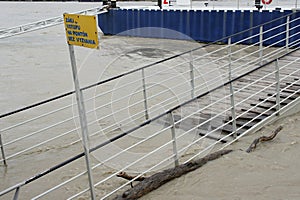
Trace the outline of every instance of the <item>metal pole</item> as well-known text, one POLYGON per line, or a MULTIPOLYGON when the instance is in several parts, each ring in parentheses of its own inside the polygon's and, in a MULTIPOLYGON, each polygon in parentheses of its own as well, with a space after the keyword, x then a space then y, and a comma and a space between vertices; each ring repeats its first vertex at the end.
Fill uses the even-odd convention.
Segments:
POLYGON ((142 77, 143 91, 144 101, 145 115, 145 119, 147 120, 149 119, 148 106, 147 96, 146 89, 145 76, 144 67, 142 70, 142 77))
POLYGON ((240 4, 240 0, 237 0, 237 10, 239 10, 240 4))
POLYGON ((68 45, 69 47, 70 57, 72 68, 73 78, 75 89, 79 115, 81 128, 83 144, 84 151, 85 153, 85 157, 88 175, 90 190, 91 195, 91 199, 94 200, 95 198, 94 186, 93 181, 92 173, 90 165, 90 159, 88 139, 88 130, 86 116, 82 91, 80 88, 78 76, 74 49, 73 45, 68 45))
POLYGON ((260 43, 259 46, 259 51, 260 65, 261 67, 263 60, 263 26, 260 26, 259 42, 260 43))
POLYGON ((276 108, 277 114, 275 115, 280 115, 280 111, 279 113, 280 109, 280 86, 279 71, 278 59, 276 59, 275 63, 275 67, 276 73, 275 71, 276 85, 276 108))
POLYGON ((169 119, 172 126, 171 128, 172 136, 173 149, 174 157, 174 161, 175 167, 178 166, 179 166, 178 156, 177 147, 176 137, 175 130, 175 124, 174 119, 171 111, 169 114, 169 119))
POLYGON ((6 167, 7 165, 6 159, 5 155, 3 143, 2 139, 2 135, 0 133, 0 144, 3 161, 3 163, 6 167))
POLYGON ((228 39, 228 54, 229 68, 229 81, 230 81, 232 77, 230 76, 232 76, 231 69, 232 57, 232 53, 231 42, 232 38, 230 36, 228 39))
POLYGON ((230 89, 231 106, 232 123, 232 125, 233 137, 237 138, 236 128, 237 130, 236 123, 236 119, 235 106, 234 95, 234 91, 233 86, 231 81, 232 79, 232 73, 231 64, 232 60, 231 55, 232 57, 231 44, 231 36, 228 40, 228 50, 229 66, 229 73, 230 89))
POLYGON ((296 0, 295 4, 295 8, 297 8, 298 2, 297 4, 297 0, 296 0))
POLYGON ((286 27, 286 51, 290 50, 289 49, 289 33, 290 27, 289 26, 290 20, 290 16, 287 16, 286 27))
POLYGON ((18 187, 18 189, 17 187, 14 195, 13 200, 17 200, 19 195, 20 187, 18 187))
POLYGON ((193 99, 195 94, 194 91, 195 87, 194 76, 194 70, 193 63, 192 50, 190 53, 190 63, 189 61, 190 70, 191 86, 191 96, 193 99))

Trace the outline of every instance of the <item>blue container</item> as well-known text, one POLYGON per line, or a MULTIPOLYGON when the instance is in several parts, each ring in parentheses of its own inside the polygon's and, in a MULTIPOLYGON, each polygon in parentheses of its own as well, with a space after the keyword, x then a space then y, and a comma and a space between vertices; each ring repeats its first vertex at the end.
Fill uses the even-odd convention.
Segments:
MULTIPOLYGON (((236 42, 244 39, 242 44, 258 44, 259 40, 259 27, 261 24, 267 23, 263 26, 264 31, 279 26, 279 27, 263 34, 264 41, 263 45, 284 46, 286 43, 285 39, 286 35, 286 18, 282 18, 278 20, 278 18, 285 16, 292 13, 292 11, 261 11, 230 11, 186 10, 158 10, 126 9, 112 9, 107 13, 98 15, 98 23, 104 34, 121 35, 141 37, 148 37, 193 40, 204 42, 213 42, 217 41, 225 43, 229 40, 225 37, 235 34, 232 38, 232 42, 236 42), (267 22, 274 20, 270 23, 267 22)), ((293 44, 300 39, 299 32, 299 20, 291 22, 290 29, 290 35, 294 35, 289 42, 293 44)), ((289 17, 291 21, 300 16, 298 11, 289 17)))

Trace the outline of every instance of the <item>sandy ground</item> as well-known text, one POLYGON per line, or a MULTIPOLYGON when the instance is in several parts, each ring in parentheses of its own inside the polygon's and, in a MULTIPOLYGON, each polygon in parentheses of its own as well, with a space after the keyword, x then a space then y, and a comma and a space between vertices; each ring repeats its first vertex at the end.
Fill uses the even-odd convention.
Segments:
POLYGON ((143 200, 158 199, 207 199, 238 200, 242 199, 273 200, 289 199, 293 200, 300 199, 300 175, 299 171, 300 163, 300 104, 292 112, 288 113, 269 125, 256 132, 242 138, 236 143, 228 148, 236 150, 235 151, 217 160, 211 162, 199 169, 186 175, 172 181, 142 198, 143 200), (274 140, 259 144, 253 152, 247 154, 245 151, 254 139, 263 135, 268 135, 280 125, 282 125, 283 129, 274 140))

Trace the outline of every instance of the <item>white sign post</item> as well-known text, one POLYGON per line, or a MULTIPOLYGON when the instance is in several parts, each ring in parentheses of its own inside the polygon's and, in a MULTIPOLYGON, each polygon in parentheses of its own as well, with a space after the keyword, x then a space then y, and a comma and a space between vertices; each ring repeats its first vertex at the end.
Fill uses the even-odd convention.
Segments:
POLYGON ((85 156, 87 169, 89 181, 91 196, 93 200, 95 199, 94 187, 92 173, 90 165, 89 149, 88 138, 88 130, 86 117, 86 113, 85 109, 83 96, 82 91, 80 88, 78 77, 76 62, 75 57, 74 47, 73 45, 69 45, 70 59, 71 60, 73 79, 75 88, 77 105, 78 105, 78 110, 80 121, 82 137, 84 152, 85 152, 85 156))
POLYGON ((89 149, 90 151, 88 140, 88 131, 86 115, 83 96, 82 91, 80 87, 77 69, 74 49, 74 45, 86 47, 91 48, 98 48, 98 35, 97 31, 96 18, 93 16, 78 15, 70 14, 64 14, 64 22, 66 30, 66 35, 69 48, 70 57, 72 69, 73 79, 75 88, 77 105, 78 105, 78 110, 80 121, 82 137, 84 151, 85 153, 85 157, 90 189, 91 199, 94 200, 95 198, 95 192, 93 178, 90 163, 90 154, 89 149))

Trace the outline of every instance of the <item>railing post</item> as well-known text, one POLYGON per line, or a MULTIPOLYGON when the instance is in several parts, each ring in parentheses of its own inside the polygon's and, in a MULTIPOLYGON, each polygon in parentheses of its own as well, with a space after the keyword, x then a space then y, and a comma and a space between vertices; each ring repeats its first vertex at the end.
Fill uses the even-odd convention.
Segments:
POLYGON ((290 24, 290 16, 287 16, 286 27, 286 50, 288 53, 289 49, 289 38, 290 24))
POLYGON ((260 67, 263 63, 263 26, 260 26, 259 42, 259 53, 260 67))
POLYGON ((5 155, 3 143, 2 138, 1 132, 0 135, 0 144, 3 161, 3 163, 6 167, 7 165, 6 159, 5 155))
POLYGON ((231 81, 232 79, 232 75, 231 62, 232 62, 231 58, 232 54, 231 49, 231 36, 228 40, 228 49, 229 67, 228 71, 229 71, 230 90, 231 107, 232 123, 232 127, 233 137, 237 138, 236 128, 237 130, 236 123, 236 119, 235 106, 234 95, 234 91, 233 86, 231 81))
POLYGON ((275 74, 276 82, 276 108, 277 114, 275 115, 280 115, 280 85, 279 70, 278 59, 276 59, 275 64, 275 70, 276 70, 275 74))
POLYGON ((231 70, 232 58, 232 54, 231 41, 231 37, 229 37, 228 40, 228 54, 229 68, 229 80, 231 80, 231 70))
POLYGON ((177 148, 176 135, 175 128, 175 124, 172 112, 170 112, 169 115, 169 120, 171 125, 172 141, 173 145, 174 161, 175 167, 178 166, 179 166, 178 155, 177 148))
POLYGON ((18 189, 17 187, 14 195, 13 200, 17 200, 19 195, 20 187, 18 187, 18 189))
POLYGON ((193 61, 192 50, 190 53, 190 63, 189 61, 190 70, 191 86, 191 96, 193 99, 195 94, 194 90, 195 88, 194 75, 194 70, 193 61))
POLYGON ((147 120, 149 119, 148 106, 147 95, 146 90, 145 75, 144 68, 142 68, 142 77, 143 91, 144 101, 145 115, 145 119, 147 120))

